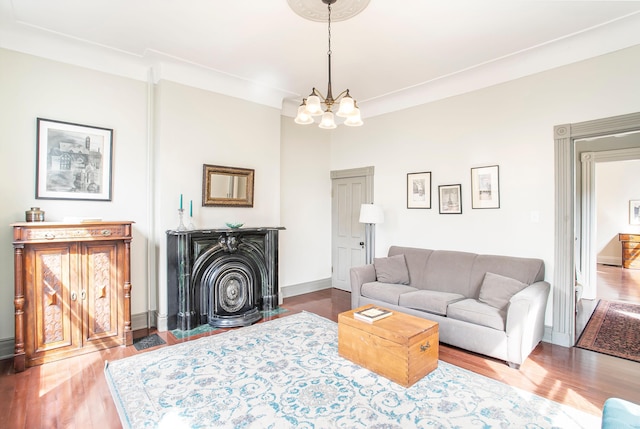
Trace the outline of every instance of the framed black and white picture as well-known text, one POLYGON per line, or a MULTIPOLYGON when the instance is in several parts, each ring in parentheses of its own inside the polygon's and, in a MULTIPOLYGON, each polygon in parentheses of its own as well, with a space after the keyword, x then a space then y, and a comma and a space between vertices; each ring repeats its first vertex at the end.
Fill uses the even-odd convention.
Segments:
POLYGON ((113 130, 111 129, 38 118, 37 123, 36 197, 40 199, 83 200, 110 201, 112 197, 112 172, 113 130))
POLYGON ((455 184, 453 185, 442 185, 438 187, 439 191, 439 200, 440 214, 462 214, 461 184, 455 184))
POLYGON ((500 208, 499 173, 499 165, 480 167, 471 169, 471 183, 472 209, 493 209, 500 208))
POLYGON ((422 172, 418 173, 407 173, 407 208, 411 209, 412 208, 431 209, 431 172, 422 172))
POLYGON ((629 223, 632 225, 640 225, 640 200, 630 200, 629 203, 629 223))

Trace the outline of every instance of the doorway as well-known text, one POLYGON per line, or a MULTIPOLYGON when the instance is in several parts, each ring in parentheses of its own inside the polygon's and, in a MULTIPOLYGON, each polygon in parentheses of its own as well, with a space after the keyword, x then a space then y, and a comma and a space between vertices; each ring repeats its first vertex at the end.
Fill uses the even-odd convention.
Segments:
POLYGON ((578 123, 554 126, 555 154, 555 188, 556 202, 555 225, 555 246, 554 269, 552 343, 568 347, 575 345, 576 339, 576 279, 581 262, 581 227, 582 223, 580 195, 577 191, 581 177, 577 172, 577 162, 576 141, 583 139, 590 139, 640 131, 640 113, 619 116, 578 123))
POLYGON ((372 202, 373 190, 373 167, 335 171, 331 171, 332 190, 332 286, 342 290, 351 291, 349 274, 351 267, 364 265, 366 256, 365 239, 365 226, 359 222, 360 204, 372 202))

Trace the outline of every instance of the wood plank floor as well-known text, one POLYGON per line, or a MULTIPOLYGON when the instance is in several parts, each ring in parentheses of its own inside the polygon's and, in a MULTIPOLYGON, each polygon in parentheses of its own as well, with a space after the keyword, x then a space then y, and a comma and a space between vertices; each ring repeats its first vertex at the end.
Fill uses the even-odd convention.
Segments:
MULTIPOLYGON (((0 361, 0 427, 9 429, 64 428, 100 429, 121 428, 116 409, 110 395, 103 372, 105 360, 114 360, 140 353, 133 346, 110 349, 31 368, 17 374, 13 372, 10 360, 0 361)), ((566 348, 542 342, 518 371, 510 368, 503 362, 442 345, 439 359, 596 415, 600 415, 603 401, 614 395, 640 404, 640 363, 633 362, 575 348, 566 348)), ((350 309, 350 294, 335 288, 285 299, 284 305, 290 312, 272 318, 283 317, 299 311, 310 311, 335 321, 340 312, 350 309)), ((161 331, 160 336, 170 345, 189 340, 177 340, 169 333, 161 331)))

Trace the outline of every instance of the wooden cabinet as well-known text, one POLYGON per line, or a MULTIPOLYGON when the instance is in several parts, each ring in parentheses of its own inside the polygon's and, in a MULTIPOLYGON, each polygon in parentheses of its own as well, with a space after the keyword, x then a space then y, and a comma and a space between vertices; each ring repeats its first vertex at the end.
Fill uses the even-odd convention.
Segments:
POLYGON ((15 279, 15 342, 14 367, 16 371, 21 371, 28 367, 80 354, 115 346, 132 344, 130 305, 131 288, 130 271, 131 222, 100 222, 76 224, 41 222, 13 224, 14 269, 15 279))
POLYGON ((622 264, 623 268, 640 269, 640 234, 626 234, 622 233, 618 235, 622 245, 622 264))

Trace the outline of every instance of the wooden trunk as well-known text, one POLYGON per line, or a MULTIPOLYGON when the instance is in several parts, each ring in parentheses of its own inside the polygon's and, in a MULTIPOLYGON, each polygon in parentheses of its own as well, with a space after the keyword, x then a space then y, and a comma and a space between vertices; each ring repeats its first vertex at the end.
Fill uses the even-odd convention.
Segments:
POLYGON ((410 386, 438 367, 438 352, 439 348, 438 323, 410 315, 394 311, 392 316, 370 323, 354 319, 353 312, 372 306, 368 305, 339 314, 338 319, 338 351, 341 356, 405 387, 410 386))

